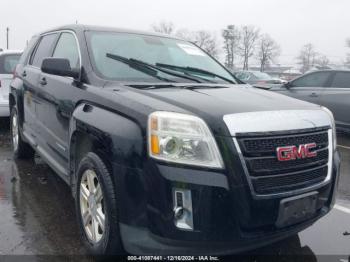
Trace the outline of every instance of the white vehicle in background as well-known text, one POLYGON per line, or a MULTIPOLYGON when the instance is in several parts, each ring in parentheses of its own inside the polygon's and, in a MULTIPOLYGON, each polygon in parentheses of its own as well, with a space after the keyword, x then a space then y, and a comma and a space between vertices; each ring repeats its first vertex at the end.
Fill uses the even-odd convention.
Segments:
POLYGON ((22 51, 7 50, 2 51, 0 48, 0 117, 8 117, 9 115, 9 86, 11 81, 13 77, 13 73, 22 53, 22 51))

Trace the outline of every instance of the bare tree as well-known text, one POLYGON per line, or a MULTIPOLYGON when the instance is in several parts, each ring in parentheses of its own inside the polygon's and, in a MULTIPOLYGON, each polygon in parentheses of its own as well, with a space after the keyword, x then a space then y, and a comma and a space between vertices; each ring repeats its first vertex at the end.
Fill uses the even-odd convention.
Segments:
POLYGON ((222 31, 222 36, 224 40, 225 61, 225 63, 226 67, 232 70, 234 69, 235 65, 235 59, 240 38, 239 30, 238 30, 237 26, 233 25, 228 25, 227 28, 222 31))
POLYGON ((268 34, 265 34, 260 37, 258 44, 258 51, 257 58, 259 59, 260 63, 260 71, 263 72, 268 64, 274 61, 274 59, 278 57, 279 56, 281 51, 280 47, 276 42, 275 40, 271 38, 268 34))
POLYGON ((177 36, 188 41, 192 42, 201 48, 214 57, 217 58, 219 53, 218 43, 215 34, 205 30, 195 31, 190 31, 186 29, 181 29, 176 32, 176 36, 177 36))
MULTIPOLYGON (((346 67, 350 68, 350 53, 348 53, 344 64, 345 64, 346 67)), ((350 39, 349 37, 346 41, 346 45, 349 49, 350 47, 350 39)))
POLYGON ((325 55, 319 55, 319 56, 316 60, 318 65, 321 67, 325 68, 326 67, 330 64, 330 62, 329 58, 325 55))
POLYGON ((344 66, 348 68, 350 68, 350 55, 348 54, 346 59, 344 63, 344 66))
POLYGON ((195 32, 194 37, 194 43, 200 47, 212 56, 215 57, 217 57, 219 52, 218 47, 217 40, 215 35, 207 31, 203 30, 195 32))
POLYGON ((154 31, 159 33, 171 35, 174 31, 175 27, 173 23, 169 21, 162 21, 160 22, 151 26, 153 30, 154 31))
POLYGON ((249 68, 249 58, 254 55, 254 53, 256 45, 256 41, 258 40, 260 33, 260 29, 254 26, 250 25, 244 25, 246 26, 242 26, 240 34, 241 34, 241 39, 240 44, 238 48, 240 52, 241 57, 242 57, 244 62, 243 65, 243 70, 248 70, 249 68))
POLYGON ((188 41, 193 42, 194 40, 194 36, 193 32, 187 29, 182 29, 184 28, 177 30, 175 34, 178 37, 188 41))
POLYGON ((315 50, 315 47, 310 43, 305 45, 304 45, 300 51, 300 52, 297 58, 298 62, 301 66, 301 72, 304 73, 308 71, 312 67, 316 64, 316 62, 318 54, 315 50))

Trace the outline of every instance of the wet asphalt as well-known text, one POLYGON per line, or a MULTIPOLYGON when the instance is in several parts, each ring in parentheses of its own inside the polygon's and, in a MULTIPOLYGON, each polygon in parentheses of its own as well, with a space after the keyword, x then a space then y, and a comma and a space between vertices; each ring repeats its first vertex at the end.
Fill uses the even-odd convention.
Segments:
MULTIPOLYGON (((74 202, 67 185, 38 157, 32 160, 13 160, 8 119, 0 119, 0 258, 5 255, 62 255, 66 256, 85 255, 86 251, 80 241, 74 208, 74 202)), ((342 158, 341 171, 337 201, 335 208, 326 216, 298 235, 263 248, 249 252, 247 255, 273 255, 270 261, 275 260, 279 257, 284 261, 295 261, 294 255, 301 256, 303 261, 349 261, 350 249, 350 136, 344 135, 338 135, 338 147, 342 158)))

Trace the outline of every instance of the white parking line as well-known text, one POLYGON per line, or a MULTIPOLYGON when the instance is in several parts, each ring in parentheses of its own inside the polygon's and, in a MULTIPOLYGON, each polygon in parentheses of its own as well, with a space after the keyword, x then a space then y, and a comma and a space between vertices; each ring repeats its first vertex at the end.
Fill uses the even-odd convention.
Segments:
POLYGON ((337 145, 338 147, 350 150, 350 147, 349 146, 337 145))
POLYGON ((348 208, 338 204, 335 204, 334 207, 336 209, 346 213, 350 214, 350 208, 348 208))

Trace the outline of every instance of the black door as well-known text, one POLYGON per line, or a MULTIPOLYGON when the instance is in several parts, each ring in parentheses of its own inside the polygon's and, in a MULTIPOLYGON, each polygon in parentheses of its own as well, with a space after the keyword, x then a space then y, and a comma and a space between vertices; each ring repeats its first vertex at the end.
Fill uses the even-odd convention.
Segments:
POLYGON ((40 124, 37 117, 37 111, 40 106, 40 96, 38 87, 38 83, 41 72, 40 68, 43 58, 49 56, 52 51, 53 45, 57 37, 57 34, 51 34, 43 36, 39 39, 37 44, 32 53, 28 64, 24 66, 21 76, 23 80, 24 96, 23 102, 24 114, 24 122, 23 127, 26 134, 34 138, 35 142, 40 136, 40 124))
MULTIPOLYGON (((65 174, 68 169, 68 161, 69 157, 68 153, 69 129, 69 121, 74 108, 74 101, 80 97, 78 93, 83 91, 77 88, 73 78, 41 73, 39 83, 40 92, 43 96, 41 100, 42 105, 38 111, 38 117, 44 126, 42 138, 46 141, 46 146, 45 150, 47 154, 51 155, 57 162, 59 169, 60 167, 65 174)), ((70 32, 63 32, 60 35, 57 43, 53 51, 53 57, 62 58, 69 59, 71 67, 79 70, 80 66, 80 59, 78 43, 74 34, 70 32)))

